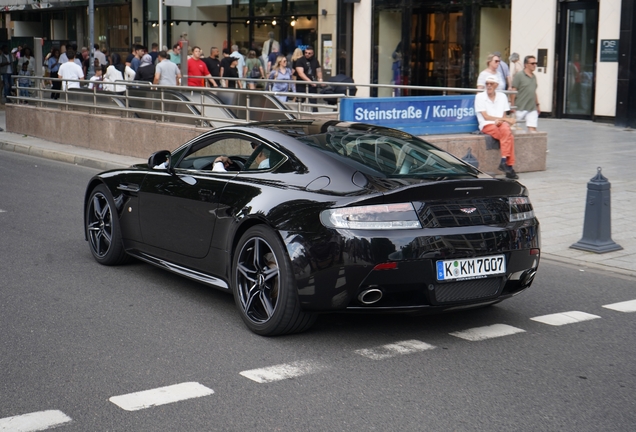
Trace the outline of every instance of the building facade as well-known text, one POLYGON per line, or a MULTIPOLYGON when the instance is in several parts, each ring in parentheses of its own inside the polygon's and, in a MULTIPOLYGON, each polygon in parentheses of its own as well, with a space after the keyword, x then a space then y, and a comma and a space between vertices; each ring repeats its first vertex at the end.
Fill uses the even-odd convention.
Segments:
MULTIPOLYGON (((327 77, 339 74, 351 75, 356 83, 409 85, 472 89, 489 53, 500 52, 505 62, 514 51, 522 58, 530 54, 538 59, 537 77, 542 111, 550 116, 592 119, 614 119, 622 125, 630 125, 636 117, 636 40, 633 28, 636 22, 636 0, 260 0, 165 0, 162 12, 163 22, 159 23, 159 7, 163 0, 95 0, 94 41, 113 52, 127 53, 134 42, 149 45, 154 42, 170 47, 182 37, 207 52, 212 45, 221 48, 237 44, 242 51, 253 49, 258 52, 275 41, 283 55, 290 55, 297 48, 313 45, 327 77), (162 26, 163 41, 159 41, 159 26, 162 26)), ((46 38, 45 51, 53 44, 69 41, 88 46, 87 1, 25 0, 0 0, 4 5, 1 38, 9 39, 14 47, 34 36, 46 38)), ((389 96, 390 89, 359 87, 358 95, 389 96)), ((402 95, 439 94, 434 90, 403 91, 402 95)))

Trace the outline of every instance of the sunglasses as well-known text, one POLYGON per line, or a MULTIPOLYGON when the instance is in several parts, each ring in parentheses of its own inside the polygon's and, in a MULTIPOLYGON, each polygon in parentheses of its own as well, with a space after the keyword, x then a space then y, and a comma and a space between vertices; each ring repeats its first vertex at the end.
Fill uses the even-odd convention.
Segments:
POLYGON ((494 62, 499 63, 500 63, 500 60, 494 60, 494 62))
POLYGON ((533 65, 537 65, 537 62, 530 62, 527 64, 533 65))

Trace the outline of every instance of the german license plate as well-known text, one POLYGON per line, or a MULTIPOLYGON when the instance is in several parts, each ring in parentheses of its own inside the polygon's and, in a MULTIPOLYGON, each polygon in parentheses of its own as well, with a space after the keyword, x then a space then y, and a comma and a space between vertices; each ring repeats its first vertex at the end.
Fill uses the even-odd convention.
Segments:
POLYGON ((462 279, 471 279, 482 278, 497 275, 504 274, 506 271, 505 255, 492 256, 472 258, 437 261, 437 280, 442 281, 462 279))

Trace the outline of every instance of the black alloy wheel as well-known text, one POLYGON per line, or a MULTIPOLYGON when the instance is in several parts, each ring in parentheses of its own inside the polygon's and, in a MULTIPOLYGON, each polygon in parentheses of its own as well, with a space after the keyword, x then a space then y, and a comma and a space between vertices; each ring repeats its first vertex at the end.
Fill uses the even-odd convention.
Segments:
POLYGON ((255 333, 267 336, 301 332, 309 328, 315 321, 315 315, 303 312, 299 304, 297 290, 290 263, 281 241, 272 230, 264 226, 260 225, 251 228, 246 232, 238 243, 233 262, 233 290, 236 304, 246 325, 255 333))
POLYGON ((103 265, 116 265, 124 263, 128 257, 122 244, 121 233, 117 217, 113 200, 107 188, 103 185, 99 185, 92 192, 86 206, 85 226, 91 252, 96 260, 103 265))

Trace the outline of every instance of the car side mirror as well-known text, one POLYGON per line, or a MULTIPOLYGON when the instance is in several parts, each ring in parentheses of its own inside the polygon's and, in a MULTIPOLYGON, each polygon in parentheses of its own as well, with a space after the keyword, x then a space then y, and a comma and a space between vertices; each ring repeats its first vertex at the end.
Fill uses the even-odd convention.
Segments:
POLYGON ((148 164, 149 168, 154 169, 165 169, 172 172, 173 168, 171 162, 171 152, 167 150, 163 150, 154 153, 150 156, 148 160, 148 164))

